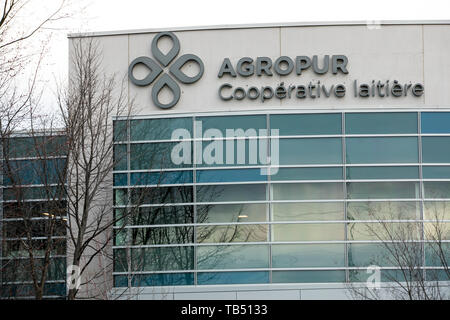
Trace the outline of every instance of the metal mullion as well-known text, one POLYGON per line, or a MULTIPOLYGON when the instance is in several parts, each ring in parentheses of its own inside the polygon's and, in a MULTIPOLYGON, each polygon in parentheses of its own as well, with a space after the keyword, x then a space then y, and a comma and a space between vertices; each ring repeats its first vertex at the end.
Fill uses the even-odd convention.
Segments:
MULTIPOLYGON (((421 244, 422 263, 422 267, 425 267, 426 263, 425 258, 425 226, 424 219, 425 221, 424 210, 424 194, 423 171, 423 157, 422 138, 421 117, 422 113, 418 111, 418 124, 417 122, 418 128, 418 144, 419 164, 420 162, 419 169, 419 180, 420 178, 419 186, 420 208, 420 219, 422 220, 421 225, 421 238, 423 241, 421 244)), ((423 270, 424 274, 424 278, 426 281, 426 270, 423 270)))
MULTIPOLYGON (((196 138, 196 117, 195 114, 192 118, 192 131, 193 129, 192 135, 193 139, 192 144, 192 155, 193 189, 193 206, 194 214, 193 219, 194 224, 197 224, 197 182, 197 144, 195 140, 196 138)), ((194 237, 193 241, 194 245, 193 248, 193 260, 194 258, 193 264, 194 274, 193 272, 194 278, 194 285, 197 285, 198 281, 197 264, 197 228, 195 225, 193 228, 193 237, 194 237)))
POLYGON ((346 156, 346 124, 345 122, 346 116, 345 112, 341 112, 341 117, 342 142, 342 151, 343 171, 342 169, 343 177, 343 188, 344 204, 343 202, 344 208, 344 222, 345 220, 344 229, 344 242, 345 240, 344 249, 344 254, 345 276, 345 281, 348 282, 350 281, 349 269, 348 252, 349 248, 348 247, 348 227, 347 200, 348 196, 347 195, 347 179, 346 156))

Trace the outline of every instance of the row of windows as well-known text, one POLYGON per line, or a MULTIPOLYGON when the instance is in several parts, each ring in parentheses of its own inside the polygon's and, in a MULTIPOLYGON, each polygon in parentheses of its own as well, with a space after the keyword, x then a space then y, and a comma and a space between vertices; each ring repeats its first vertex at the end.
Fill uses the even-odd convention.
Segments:
MULTIPOLYGON (((177 143, 171 142, 139 144, 130 144, 130 170, 145 170, 159 168, 174 168, 193 167, 194 162, 198 168, 207 167, 216 167, 260 165, 264 165, 268 163, 267 159, 268 155, 259 156, 249 152, 249 140, 245 140, 244 154, 237 152, 237 145, 232 146, 229 152, 233 154, 232 161, 227 158, 228 147, 218 143, 221 151, 214 157, 216 151, 206 154, 206 147, 213 142, 203 142, 204 153, 197 159, 205 159, 200 162, 193 159, 192 142, 182 142, 192 154, 182 164, 172 160, 172 152, 177 143)), ((346 164, 376 164, 387 163, 392 164, 397 163, 408 164, 419 163, 419 145, 417 137, 373 137, 369 138, 346 138, 346 164)), ((279 140, 278 156, 280 165, 298 165, 343 164, 342 149, 343 140, 339 138, 302 138, 298 139, 291 138, 279 140)), ((450 137, 422 137, 422 163, 450 163, 450 137)), ((115 170, 127 170, 127 145, 115 145, 115 157, 116 161, 115 170)), ((267 140, 262 140, 254 143, 259 145, 258 150, 267 150, 267 140)))
MULTIPOLYGON (((264 245, 203 246, 196 248, 196 270, 228 270, 278 268, 346 268, 346 244, 277 244, 272 246, 264 245)), ((131 260, 130 271, 135 272, 148 272, 171 271, 194 270, 194 247, 187 246, 183 247, 164 247, 131 249, 131 260)), ((367 267, 374 264, 383 267, 394 267, 399 264, 390 254, 386 244, 366 243, 352 243, 347 245, 348 255, 347 253, 348 267, 367 267)), ((425 244, 425 267, 443 267, 442 261, 436 253, 434 244, 425 244)), ((126 249, 114 249, 115 257, 114 272, 128 272, 128 263, 126 249)), ((410 243, 410 249, 417 253, 418 261, 421 261, 422 249, 422 243, 410 243)), ((444 250, 447 256, 447 262, 450 257, 450 243, 444 243, 444 250)))
MULTIPOLYGON (((415 134, 419 133, 418 124, 418 112, 391 112, 389 113, 345 113, 345 134, 415 134)), ((270 114, 270 129, 279 129, 280 136, 301 135, 337 135, 342 134, 342 114, 337 113, 333 114, 270 114)), ((190 132, 192 138, 193 126, 193 118, 154 119, 130 120, 130 141, 171 140, 173 130, 181 128, 190 132)), ((202 130, 215 129, 220 130, 223 136, 227 135, 226 130, 231 128, 252 129, 267 129, 268 122, 265 115, 196 117, 196 121, 201 122, 202 130)), ((450 113, 444 112, 421 112, 421 134, 435 134, 450 133, 450 113)), ((127 141, 126 120, 114 122, 115 141, 127 141)))

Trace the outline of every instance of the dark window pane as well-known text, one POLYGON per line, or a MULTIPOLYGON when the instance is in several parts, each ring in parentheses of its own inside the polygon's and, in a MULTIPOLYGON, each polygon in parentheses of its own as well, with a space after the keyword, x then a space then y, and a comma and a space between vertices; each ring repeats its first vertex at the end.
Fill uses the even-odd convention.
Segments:
POLYGON ((346 138, 347 148, 347 163, 351 164, 368 163, 418 163, 418 146, 416 137, 389 137, 387 138, 346 138))
POLYGON ((398 166, 394 167, 388 167, 385 166, 381 167, 347 167, 347 179, 353 180, 362 179, 360 180, 373 179, 419 179, 419 172, 418 167, 412 166, 408 166, 402 167, 398 166))
POLYGON ((177 186, 179 187, 161 187, 139 188, 135 188, 131 189, 131 202, 136 205, 143 204, 158 204, 181 203, 191 203, 193 200, 193 188, 191 187, 177 186))
POLYGON ((175 184, 180 184, 193 183, 193 175, 192 171, 163 171, 165 172, 142 173, 131 173, 131 185, 152 185, 175 184))
POLYGON ((272 283, 318 283, 341 282, 345 282, 345 271, 325 270, 327 271, 273 271, 272 276, 272 283))
POLYGON ((131 137, 131 141, 138 141, 161 140, 172 140, 172 132, 177 129, 185 129, 189 131, 190 135, 191 136, 186 138, 192 138, 192 118, 172 118, 168 119, 152 119, 132 120, 130 121, 131 137))
MULTIPOLYGON (((362 243, 352 243, 348 245, 348 259, 350 267, 367 267, 372 265, 376 265, 382 267, 390 267, 396 265, 395 258, 387 248, 385 243, 368 244, 362 243)), ((415 244, 411 242, 411 245, 415 245, 418 249, 416 251, 411 248, 412 252, 416 252, 418 261, 420 261, 421 252, 420 248, 421 244, 419 243, 415 244)), ((400 245, 406 245, 404 243, 400 245)))
POLYGON ((321 267, 345 267, 345 244, 289 244, 287 245, 272 245, 272 264, 274 268, 298 268, 321 267))
POLYGON ((156 227, 154 228, 134 228, 131 230, 132 238, 132 245, 149 245, 172 244, 188 244, 194 242, 194 227, 156 227))
POLYGON ((208 272, 204 273, 198 273, 198 281, 197 279, 199 285, 236 284, 250 284, 269 283, 269 272, 216 272, 214 273, 208 272))
POLYGON ((50 159, 48 160, 23 160, 19 161, 13 160, 3 162, 3 185, 45 185, 61 183, 66 181, 65 173, 66 159, 50 159))
POLYGON ((423 163, 450 163, 450 137, 422 137, 423 163))
POLYGON ((274 181, 304 180, 343 180, 343 172, 342 168, 338 167, 332 167, 330 168, 279 168, 277 174, 271 176, 271 179, 274 181))
POLYGON ((197 249, 197 261, 199 270, 218 269, 235 269, 258 268, 269 268, 269 248, 265 245, 234 245, 232 246, 199 246, 197 249))
POLYGON ((342 164, 342 139, 338 138, 304 138, 302 139, 280 139, 279 144, 280 164, 283 165, 308 164, 342 164))
POLYGON ((441 199, 450 198, 450 182, 425 182, 423 183, 424 187, 424 192, 425 198, 432 198, 441 199))
POLYGON ((342 118, 341 114, 287 114, 283 115, 271 115, 270 118, 271 129, 280 129, 280 136, 293 135, 332 135, 341 134, 342 118))
POLYGON ((114 145, 114 170, 127 170, 127 146, 125 145, 114 145))
POLYGON ((158 286, 179 286, 194 285, 194 273, 169 273, 167 274, 160 274, 138 275, 134 275, 132 278, 132 287, 158 286))
POLYGON ((395 113, 390 112, 388 113, 345 113, 346 121, 346 134, 398 134, 407 133, 413 134, 418 132, 417 127, 418 123, 417 118, 417 113, 395 113))
POLYGON ((147 207, 139 208, 138 212, 132 213, 131 218, 132 216, 133 225, 153 225, 176 224, 188 224, 193 223, 194 211, 193 206, 160 206, 156 207, 147 207))
POLYGON ((337 220, 344 220, 344 204, 336 202, 334 203, 273 203, 273 217, 274 221, 314 221, 337 220))
POLYGON ((437 133, 437 134, 444 133, 450 133, 450 113, 446 112, 422 112, 421 117, 421 123, 422 121, 421 129, 422 133, 426 134, 437 133))
POLYGON ((360 223, 349 223, 347 229, 348 240, 364 241, 371 240, 400 241, 413 240, 418 240, 421 232, 421 224, 416 222, 403 222, 399 223, 383 222, 369 222, 371 223, 362 222, 360 223))
POLYGON ((273 200, 311 200, 334 199, 343 199, 343 183, 291 183, 287 184, 273 184, 273 200))
MULTIPOLYGON (((189 161, 179 164, 173 161, 172 156, 172 150, 178 143, 167 142, 165 143, 132 144, 130 147, 131 148, 130 161, 131 170, 143 170, 159 168, 167 168, 188 167, 192 167, 192 154, 189 155, 189 161)), ((187 152, 192 152, 191 142, 183 142, 182 143, 188 145, 187 152)))
POLYGON ((128 140, 127 127, 127 121, 125 120, 117 120, 113 122, 113 126, 114 140, 115 142, 122 141, 126 141, 128 140))
POLYGON ((364 182, 354 182, 352 183, 347 183, 347 197, 350 199, 412 199, 419 197, 419 184, 415 182, 372 182, 368 183, 364 182))
POLYGON ((429 202, 424 202, 424 219, 427 220, 450 220, 450 201, 427 201, 429 202))
POLYGON ((114 174, 114 186, 124 186, 128 185, 128 181, 127 174, 114 174))

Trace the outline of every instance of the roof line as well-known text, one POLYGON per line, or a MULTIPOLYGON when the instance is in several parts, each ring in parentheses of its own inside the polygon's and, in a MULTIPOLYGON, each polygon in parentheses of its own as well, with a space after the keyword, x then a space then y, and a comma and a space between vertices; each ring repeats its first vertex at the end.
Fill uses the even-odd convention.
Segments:
POLYGON ((219 25, 199 26, 183 27, 176 27, 141 29, 107 31, 72 33, 67 34, 67 38, 95 37, 106 36, 124 35, 161 32, 166 31, 190 31, 213 30, 245 29, 262 28, 285 27, 309 27, 332 26, 352 26, 367 25, 371 26, 376 25, 450 25, 450 20, 367 20, 363 21, 332 21, 310 22, 271 23, 219 25))

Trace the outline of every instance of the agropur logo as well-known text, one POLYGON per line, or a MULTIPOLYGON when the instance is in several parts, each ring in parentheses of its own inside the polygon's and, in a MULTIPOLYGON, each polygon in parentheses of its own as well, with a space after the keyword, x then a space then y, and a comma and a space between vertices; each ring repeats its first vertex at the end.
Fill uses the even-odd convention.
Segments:
MULTIPOLYGON (((180 43, 177 37, 171 32, 161 32, 156 35, 153 40, 151 45, 151 49, 153 56, 163 67, 158 64, 152 58, 144 56, 139 57, 132 61, 129 67, 128 74, 132 83, 138 86, 147 86, 151 84, 163 73, 163 75, 157 80, 152 89, 152 99, 154 104, 158 107, 164 109, 168 109, 176 105, 180 98, 181 92, 179 85, 172 78, 172 77, 164 72, 163 68, 168 66, 177 56, 180 50, 180 43), (158 47, 158 41, 163 37, 167 37, 171 39, 173 45, 169 52, 165 55, 158 47), (136 79, 133 74, 133 70, 140 63, 148 68, 150 72, 144 79, 136 79), (173 92, 173 97, 172 101, 166 104, 160 102, 158 96, 160 92, 166 86, 173 92)), ((194 83, 200 79, 204 72, 204 66, 202 60, 197 56, 193 54, 186 54, 179 57, 169 68, 169 73, 178 81, 185 84, 190 84, 194 83), (181 71, 182 67, 188 62, 193 62, 198 63, 199 71, 197 75, 190 77, 181 71)))

